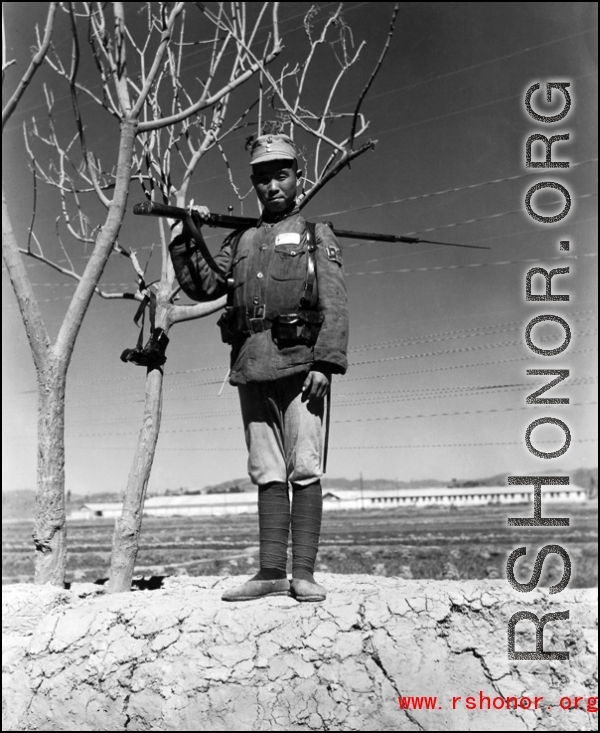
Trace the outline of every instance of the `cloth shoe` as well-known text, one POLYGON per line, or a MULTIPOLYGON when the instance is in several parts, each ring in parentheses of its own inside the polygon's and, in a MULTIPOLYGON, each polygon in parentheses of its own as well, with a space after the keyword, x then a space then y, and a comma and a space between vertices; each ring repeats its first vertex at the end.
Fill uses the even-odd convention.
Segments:
POLYGON ((226 591, 222 595, 222 600, 231 602, 255 600, 267 596, 290 596, 290 582, 286 579, 279 580, 250 580, 230 590, 226 591))
POLYGON ((300 579, 293 579, 291 583, 291 589, 293 597, 300 602, 318 602, 326 600, 326 591, 324 587, 306 580, 300 579))

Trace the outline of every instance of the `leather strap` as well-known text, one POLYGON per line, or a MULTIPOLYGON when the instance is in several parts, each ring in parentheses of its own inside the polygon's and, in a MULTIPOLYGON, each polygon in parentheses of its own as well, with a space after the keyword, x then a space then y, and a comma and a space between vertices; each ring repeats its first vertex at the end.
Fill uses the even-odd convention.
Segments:
MULTIPOLYGON (((231 250, 232 254, 231 259, 232 265, 236 255, 238 246, 242 236, 246 230, 242 229, 243 230, 238 230, 227 236, 231 239, 231 250)), ((226 307, 233 307, 233 303, 234 281, 231 267, 227 275, 226 281, 227 289, 227 298, 226 307)))
POLYGON ((222 277, 225 278, 226 274, 215 261, 207 247, 201 232, 197 228, 192 215, 188 215, 185 221, 192 236, 192 238, 209 268, 222 277))
POLYGON ((307 239, 308 243, 307 250, 307 270, 303 293, 300 299, 300 309, 310 308, 313 297, 314 286, 317 274, 316 269, 316 224, 306 221, 306 227, 307 239))

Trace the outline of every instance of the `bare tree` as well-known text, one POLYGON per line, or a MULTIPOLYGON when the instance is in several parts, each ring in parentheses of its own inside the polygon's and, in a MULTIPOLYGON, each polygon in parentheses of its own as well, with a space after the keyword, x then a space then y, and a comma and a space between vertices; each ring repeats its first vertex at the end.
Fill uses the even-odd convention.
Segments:
MULTIPOLYGON (((74 134, 64 143, 52 120, 53 93, 44 90, 50 115, 47 134, 33 126, 33 134, 38 143, 51 148, 55 161, 45 168, 33 154, 34 175, 60 190, 63 220, 72 239, 94 245, 83 272, 76 271, 68 257, 67 246, 60 242, 68 264, 67 268, 47 253, 46 243, 34 233, 35 211, 25 247, 19 247, 3 192, 3 256, 26 329, 38 378, 38 482, 34 540, 36 552, 35 582, 64 585, 66 561, 66 535, 64 489, 64 406, 67 370, 82 322, 93 294, 108 296, 98 286, 109 255, 114 251, 127 257, 141 274, 134 252, 117 243, 134 172, 133 168, 137 139, 148 152, 158 131, 186 125, 206 110, 223 109, 233 92, 276 58, 282 49, 278 23, 278 3, 260 3, 254 23, 247 21, 245 3, 219 4, 215 15, 206 13, 202 3, 146 3, 146 27, 143 33, 126 22, 124 2, 86 3, 50 3, 43 37, 39 35, 32 61, 2 112, 3 129, 31 82, 39 65, 46 61, 69 87, 75 124, 74 134), (79 281, 55 341, 51 341, 21 256, 36 258, 79 281), (104 173, 86 135, 79 99, 84 96, 119 123, 120 133, 111 170, 104 173), (203 19, 202 30, 197 22, 192 44, 206 43, 211 50, 209 70, 193 91, 184 93, 179 79, 184 51, 189 48, 184 37, 186 6, 203 19), (100 93, 78 78, 83 56, 79 35, 84 36, 97 70, 100 93), (50 43, 59 8, 71 28, 70 49, 56 48, 50 43), (93 227, 91 216, 83 212, 83 198, 90 187, 107 211, 103 220, 93 227), (258 30, 267 23, 270 29, 267 41, 259 43, 258 30), (165 90, 167 79, 173 86, 165 90)), ((167 308, 165 325, 216 310, 221 303, 167 308)), ((149 434, 156 435, 160 417, 160 401, 150 399, 144 423, 149 434)), ((163 373, 154 369, 149 375, 148 394, 160 394, 163 373)), ((146 449, 153 455, 154 444, 141 438, 135 461, 147 462, 146 449)), ((143 278, 138 292, 120 294, 124 298, 144 299, 143 278)), ((169 300, 173 290, 158 286, 159 298, 169 300)), ((3 45, 3 76, 10 65, 3 45)), ((166 252, 164 274, 167 282, 166 252)))
MULTIPOLYGON (((234 3, 228 12, 222 2, 214 13, 201 3, 194 4, 213 31, 211 36, 189 39, 185 28, 186 2, 171 6, 146 4, 146 32, 139 40, 125 22, 122 3, 113 3, 115 34, 108 34, 104 5, 84 3, 77 10, 72 3, 62 7, 70 23, 72 35, 69 64, 54 47, 45 59, 70 88, 75 124, 74 135, 63 141, 54 120, 53 93, 44 89, 48 118, 44 132, 35 122, 25 132, 36 187, 39 180, 58 190, 61 202, 60 223, 77 243, 95 245, 84 273, 78 273, 59 234, 59 244, 67 266, 50 256, 34 230, 35 210, 23 254, 43 262, 79 282, 55 345, 46 337, 42 358, 36 359, 40 396, 40 451, 38 506, 36 521, 36 582, 64 583, 65 555, 64 476, 64 387, 67 367, 79 327, 93 293, 105 298, 133 299, 152 306, 155 327, 166 335, 174 324, 206 315, 224 306, 223 299, 210 303, 180 305, 163 222, 159 221, 161 264, 160 279, 149 285, 135 250, 116 241, 131 181, 139 180, 148 199, 185 206, 192 177, 204 155, 216 147, 222 156, 235 194, 242 203, 252 190, 242 193, 233 176, 223 144, 229 134, 244 127, 261 130, 266 117, 275 118, 278 129, 289 131, 303 152, 308 173, 301 197, 302 207, 344 167, 375 144, 371 139, 355 147, 355 141, 369 128, 360 108, 388 49, 398 8, 394 9, 390 30, 378 61, 352 112, 334 112, 335 94, 343 77, 358 62, 364 43, 354 46, 351 30, 344 21, 341 5, 325 16, 312 6, 303 21, 307 42, 300 58, 271 73, 268 67, 282 49, 277 18, 278 4, 257 4, 252 22, 248 21, 246 3, 234 3), (107 171, 87 141, 78 101, 83 94, 121 123, 120 155, 115 166, 107 171), (98 283, 110 252, 128 259, 137 278, 137 288, 132 292, 108 293, 98 283), (201 43, 210 48, 209 69, 196 96, 182 80, 186 49, 201 43), (87 39, 100 79, 100 93, 77 79, 80 60, 78 24, 87 23, 87 39), (322 52, 330 53, 327 63, 337 65, 337 71, 324 99, 305 100, 311 71, 323 61, 322 52), (232 93, 255 74, 259 78, 254 101, 234 115, 232 93), (108 211, 105 223, 94 226, 85 206, 92 193, 108 211), (269 37, 259 50, 258 30, 269 26, 269 37), (56 381, 49 380, 47 364, 53 364, 56 381)), ((129 590, 137 553, 144 499, 160 427, 164 371, 158 367, 147 369, 144 417, 126 488, 122 515, 115 525, 109 587, 112 592, 129 590)), ((12 258, 22 264, 13 235, 9 249, 12 258)), ((38 333, 29 336, 33 352, 41 347, 38 333)), ((36 304, 32 294, 21 299, 36 304)), ((29 313, 20 307, 27 324, 29 313)))

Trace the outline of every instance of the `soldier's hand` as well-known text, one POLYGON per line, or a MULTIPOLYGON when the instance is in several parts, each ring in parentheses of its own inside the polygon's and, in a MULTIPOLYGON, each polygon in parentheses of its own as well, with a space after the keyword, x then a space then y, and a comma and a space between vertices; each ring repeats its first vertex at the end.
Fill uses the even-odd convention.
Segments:
POLYGON ((195 214, 195 218, 199 219, 201 224, 208 220, 210 217, 210 211, 207 206, 202 206, 194 205, 193 199, 191 199, 187 207, 190 214, 195 214))
POLYGON ((302 389, 304 400, 320 399, 324 398, 329 389, 330 379, 328 375, 321 371, 310 371, 305 380, 302 389))

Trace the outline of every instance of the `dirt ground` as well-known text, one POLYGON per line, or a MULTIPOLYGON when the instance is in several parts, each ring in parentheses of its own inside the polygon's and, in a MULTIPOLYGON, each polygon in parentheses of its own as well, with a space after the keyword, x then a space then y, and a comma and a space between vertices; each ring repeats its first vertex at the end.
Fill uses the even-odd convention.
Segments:
POLYGON ((593 589, 566 590, 552 597, 545 589, 516 594, 505 580, 437 581, 323 573, 322 580, 329 594, 323 603, 299 603, 292 597, 267 597, 248 603, 223 603, 221 593, 239 582, 236 578, 202 576, 166 578, 160 589, 110 595, 97 585, 75 583, 69 590, 29 584, 3 586, 3 730, 80 731, 84 730, 233 731, 257 730, 544 731, 597 729, 597 596, 593 589), (533 658, 510 661, 507 654, 508 619, 527 610, 516 628, 515 651, 535 650, 535 627, 530 618, 544 618, 544 650, 569 655, 558 660, 533 658), (556 611, 562 620, 547 618, 556 611))

